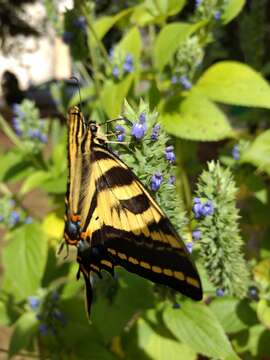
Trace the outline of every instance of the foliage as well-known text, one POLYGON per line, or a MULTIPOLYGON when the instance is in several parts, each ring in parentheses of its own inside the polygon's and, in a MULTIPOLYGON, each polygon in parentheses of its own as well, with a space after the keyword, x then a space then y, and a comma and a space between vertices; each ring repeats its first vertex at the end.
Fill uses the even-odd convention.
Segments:
MULTIPOLYGON (((14 327, 7 355, 36 355, 40 358, 75 359, 196 359, 199 355, 221 359, 261 359, 269 354, 270 301, 269 192, 269 122, 270 86, 260 72, 263 60, 263 50, 255 57, 255 48, 242 44, 256 70, 234 58, 221 60, 215 49, 223 46, 217 34, 226 34, 228 24, 237 17, 245 5, 245 0, 199 0, 190 5, 187 1, 161 0, 129 1, 127 6, 122 2, 75 1, 74 9, 66 10, 64 19, 58 14, 55 0, 45 0, 48 17, 56 31, 71 48, 74 71, 81 76, 81 100, 78 93, 68 102, 62 83, 52 89, 63 116, 70 105, 82 103, 84 113, 101 122, 123 115, 125 120, 108 123, 109 140, 113 150, 129 165, 157 199, 182 236, 198 267, 203 282, 204 298, 201 303, 196 303, 161 286, 156 286, 119 268, 115 279, 104 274, 102 281, 93 277, 95 297, 90 325, 85 316, 83 283, 75 280, 77 267, 73 248, 67 258, 55 255, 63 234, 64 197, 66 186, 66 128, 56 120, 42 119, 34 104, 28 101, 13 107, 14 120, 11 126, 0 116, 1 128, 13 143, 13 148, 0 153, 0 225, 5 232, 5 245, 2 251, 3 276, 1 282, 0 309, 0 324, 14 327), (35 202, 43 206, 42 199, 46 201, 46 214, 41 216, 26 202, 29 195, 35 196, 35 202)), ((254 24, 256 19, 245 14, 243 24, 254 24)), ((263 18, 261 7, 253 5, 263 18)), ((223 53, 230 49, 223 47, 223 53)))

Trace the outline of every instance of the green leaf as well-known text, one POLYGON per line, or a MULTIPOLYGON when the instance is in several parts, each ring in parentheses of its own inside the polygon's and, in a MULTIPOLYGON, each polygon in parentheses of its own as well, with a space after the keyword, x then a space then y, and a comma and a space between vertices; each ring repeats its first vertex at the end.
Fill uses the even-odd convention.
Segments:
POLYGON ((39 287, 42 278, 46 263, 47 253, 47 242, 42 233, 40 224, 33 223, 18 228, 10 233, 8 245, 3 250, 3 255, 2 255, 5 272, 4 271, 3 287, 6 292, 13 294, 17 300, 21 300, 35 293, 39 287))
POLYGON ((161 71, 164 67, 164 66, 170 62, 173 56, 179 47, 179 45, 185 41, 198 27, 198 25, 176 22, 178 23, 171 23, 163 27, 159 33, 156 39, 154 46, 154 62, 156 67, 161 71))
MULTIPOLYGON (((121 11, 115 15, 113 16, 104 16, 100 18, 94 23, 93 28, 97 37, 101 40, 110 29, 120 20, 124 17, 128 15, 132 10, 132 8, 128 8, 126 9, 121 11)), ((91 37, 92 45, 93 45, 97 44, 96 43, 94 36, 91 37)), ((92 19, 88 20, 91 21, 91 20, 92 19)))
POLYGON ((261 286, 266 288, 269 287, 270 283, 270 270, 269 272, 270 266, 270 257, 269 257, 260 261, 253 269, 254 277, 255 279, 261 286))
POLYGON ((181 304, 181 309, 177 310, 167 307, 164 311, 163 315, 165 323, 169 329, 176 337, 178 339, 187 345, 198 353, 211 357, 216 357, 220 359, 239 359, 237 355, 235 354, 227 337, 222 327, 210 309, 205 304, 188 301, 183 301, 181 304))
POLYGON ((234 298, 226 297, 221 298, 215 298, 210 304, 210 308, 216 316, 226 333, 232 334, 248 328, 253 325, 257 324, 257 318, 256 313, 251 307, 249 301, 245 300, 239 300, 234 298))
POLYGON ((229 23, 232 20, 239 14, 244 6, 246 1, 244 0, 227 0, 224 5, 224 10, 222 16, 222 22, 225 24, 229 23))
POLYGON ((224 61, 215 64, 206 70, 199 80, 196 86, 202 93, 210 99, 220 102, 228 104, 255 107, 270 108, 270 87, 266 80, 257 72, 247 65, 238 62, 228 61, 224 61))
POLYGON ((270 302, 265 299, 260 299, 260 300, 257 307, 257 311, 258 317, 262 324, 266 326, 269 330, 270 326, 270 302))
POLYGON ((24 349, 28 347, 35 334, 37 330, 38 325, 38 321, 34 312, 27 312, 22 315, 16 322, 10 343, 9 350, 9 357, 11 357, 17 353, 22 349, 24 349))
POLYGON ((110 80, 105 83, 101 96, 101 101, 104 108, 108 116, 111 118, 117 117, 120 114, 124 99, 126 96, 131 86, 134 77, 133 74, 128 74, 122 81, 118 83, 114 83, 114 82, 110 80))
POLYGON ((0 173, 0 181, 17 181, 25 177, 29 174, 33 172, 33 166, 30 160, 27 159, 24 154, 23 154, 17 150, 10 150, 6 153, 0 154, 0 160, 1 164, 0 173))
POLYGON ((40 170, 33 173, 28 176, 22 185, 20 192, 21 195, 24 195, 33 189, 42 185, 50 176, 50 175, 48 172, 40 170))
POLYGON ((181 358, 180 356, 179 359, 191 360, 195 360, 197 357, 195 352, 190 348, 187 345, 165 336, 160 335, 160 333, 154 331, 154 329, 143 319, 139 319, 137 325, 138 341, 138 345, 151 359, 155 360, 159 360, 176 359, 177 354, 181 354, 181 358))
POLYGON ((167 17, 174 15, 180 12, 184 6, 186 2, 185 0, 146 0, 145 2, 135 7, 132 15, 131 22, 135 23, 140 26, 144 26, 148 24, 160 23, 164 23, 167 17))
MULTIPOLYGON (((191 92, 185 100, 179 103, 172 112, 163 112, 160 117, 166 131, 178 137, 190 140, 201 141, 218 141, 233 136, 233 131, 225 115, 213 102, 198 94, 191 92)), ((170 105, 165 105, 170 108, 170 105)))
POLYGON ((270 130, 266 130, 257 137, 241 156, 241 162, 248 162, 258 167, 260 169, 259 170, 267 172, 270 176, 270 130))

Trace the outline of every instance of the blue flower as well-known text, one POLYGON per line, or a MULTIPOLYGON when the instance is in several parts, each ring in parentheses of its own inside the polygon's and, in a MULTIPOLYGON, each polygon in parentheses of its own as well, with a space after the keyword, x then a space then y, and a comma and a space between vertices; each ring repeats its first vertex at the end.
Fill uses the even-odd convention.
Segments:
POLYGON ((187 90, 191 89, 192 85, 190 81, 186 75, 182 75, 179 80, 184 89, 187 90))
POLYGON ((235 145, 232 150, 232 155, 235 160, 239 160, 240 156, 239 152, 239 148, 238 145, 235 145))
POLYGON ((26 217, 25 221, 24 219, 24 224, 29 224, 33 222, 33 220, 31 216, 27 216, 29 217, 26 217))
POLYGON ((216 296, 220 297, 224 296, 225 293, 223 289, 219 288, 217 288, 216 291, 216 296))
POLYGON ((201 237, 201 231, 199 229, 195 229, 194 231, 193 229, 192 236, 193 240, 195 241, 200 239, 201 237))
POLYGON ((139 122, 142 124, 144 124, 146 120, 146 116, 144 112, 142 112, 139 116, 139 122))
POLYGON ((51 295, 51 299, 54 301, 58 301, 59 299, 59 292, 56 290, 54 290, 51 295))
POLYGON ((124 72, 129 73, 131 73, 133 70, 133 58, 131 54, 127 54, 126 58, 125 59, 125 63, 124 61, 123 68, 124 72))
POLYGON ((194 206, 193 204, 192 210, 196 219, 200 218, 202 216, 206 217, 213 214, 214 210, 214 207, 211 201, 207 201, 203 204, 202 204, 200 199, 198 198, 194 198, 193 201, 194 206))
POLYGON ((170 175, 168 182, 169 185, 174 185, 176 181, 176 177, 174 175, 170 175))
POLYGON ((47 334, 48 330, 48 326, 44 323, 43 323, 39 324, 39 325, 38 329, 41 335, 43 335, 47 334))
POLYGON ((12 120, 12 124, 15 131, 18 136, 22 136, 22 134, 21 121, 19 117, 13 117, 12 120))
POLYGON ((195 7, 197 8, 201 5, 202 1, 203 0, 195 0, 195 7))
POLYGON ((15 114, 17 118, 21 119, 24 118, 25 114, 21 109, 20 104, 15 103, 13 104, 12 105, 12 109, 15 114))
POLYGON ((171 83, 174 85, 176 85, 178 83, 178 79, 176 75, 173 75, 171 79, 171 83))
POLYGON ((193 245, 194 245, 193 242, 190 242, 186 243, 186 246, 189 253, 192 253, 193 245))
POLYGON ((118 79, 119 77, 119 68, 116 66, 114 66, 112 70, 112 74, 114 77, 114 78, 118 79))
POLYGON ((15 211, 12 211, 10 215, 9 224, 13 226, 17 224, 20 220, 20 216, 18 212, 14 210, 15 211))
POLYGON ((4 219, 4 218, 1 214, 0 217, 0 224, 4 219))
POLYGON ((48 139, 47 135, 42 133, 39 134, 39 139, 41 143, 47 143, 48 139))
POLYGON ((62 39, 64 43, 69 44, 72 42, 73 38, 73 33, 69 32, 70 31, 65 31, 62 35, 62 39))
POLYGON ((114 50, 112 47, 109 51, 109 58, 110 62, 112 62, 114 54, 114 50))
POLYGON ((83 31, 86 31, 87 22, 85 17, 81 15, 82 16, 79 16, 73 20, 73 23, 74 27, 75 27, 83 31))
POLYGON ((174 301, 173 307, 172 305, 173 309, 180 309, 181 307, 179 303, 175 302, 174 301))
POLYGON ((132 127, 131 134, 138 140, 142 139, 146 132, 147 128, 145 124, 139 123, 134 123, 132 127))
POLYGON ((124 127, 120 125, 116 125, 115 128, 116 133, 117 135, 117 139, 119 142, 123 142, 125 138, 125 129, 124 127))
POLYGON ((163 180, 163 177, 161 173, 159 172, 157 172, 152 176, 150 186, 153 191, 157 191, 160 187, 161 184, 163 180))
POLYGON ((30 306, 32 310, 37 310, 39 306, 40 302, 38 298, 31 296, 27 298, 29 299, 28 300, 29 306, 30 306))
POLYGON ((201 210, 201 214, 206 217, 207 216, 212 215, 214 211, 214 208, 212 202, 208 200, 208 201, 205 202, 202 206, 201 210))
POLYGON ((217 22, 218 21, 221 19, 221 11, 220 10, 216 10, 214 13, 214 18, 217 22))
POLYGON ((173 150, 174 150, 174 148, 172 145, 165 148, 165 155, 166 159, 171 163, 174 163, 176 161, 176 157, 173 150))
POLYGON ((158 139, 160 129, 160 125, 159 124, 155 124, 152 130, 151 139, 155 141, 158 139))

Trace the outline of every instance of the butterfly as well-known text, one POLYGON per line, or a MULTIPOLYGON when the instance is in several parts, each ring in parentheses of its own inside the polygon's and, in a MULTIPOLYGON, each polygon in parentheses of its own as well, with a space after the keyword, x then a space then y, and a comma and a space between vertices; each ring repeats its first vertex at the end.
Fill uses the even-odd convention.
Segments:
POLYGON ((66 208, 64 237, 66 244, 77 246, 77 260, 79 267, 77 279, 82 272, 85 282, 88 316, 90 312, 93 294, 90 279, 91 272, 96 273, 101 277, 101 270, 105 270, 113 275, 115 266, 121 266, 131 272, 157 283, 165 285, 195 300, 202 300, 202 288, 200 278, 187 250, 185 245, 169 220, 149 192, 132 171, 120 158, 109 149, 106 137, 95 122, 90 121, 87 125, 79 108, 75 106, 69 110, 68 119, 68 167, 69 171, 65 201, 66 208))

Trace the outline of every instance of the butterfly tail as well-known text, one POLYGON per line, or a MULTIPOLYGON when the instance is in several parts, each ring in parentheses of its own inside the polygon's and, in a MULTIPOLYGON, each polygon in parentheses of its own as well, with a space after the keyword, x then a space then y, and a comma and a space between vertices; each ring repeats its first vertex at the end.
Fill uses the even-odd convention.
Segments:
POLYGON ((92 286, 90 280, 90 276, 89 274, 87 275, 83 272, 84 279, 85 283, 86 301, 86 308, 89 320, 90 318, 91 308, 93 297, 93 293, 92 286))

